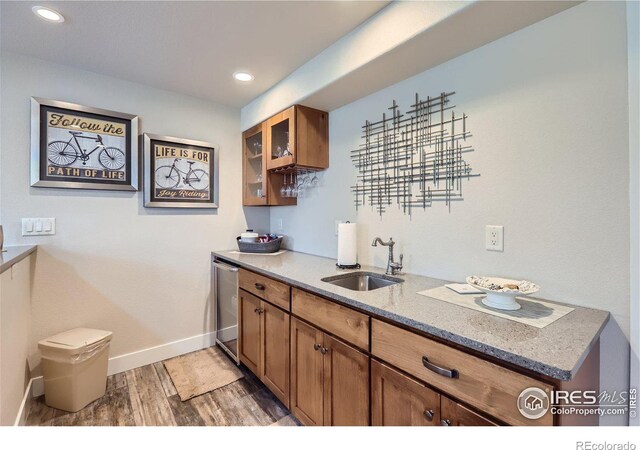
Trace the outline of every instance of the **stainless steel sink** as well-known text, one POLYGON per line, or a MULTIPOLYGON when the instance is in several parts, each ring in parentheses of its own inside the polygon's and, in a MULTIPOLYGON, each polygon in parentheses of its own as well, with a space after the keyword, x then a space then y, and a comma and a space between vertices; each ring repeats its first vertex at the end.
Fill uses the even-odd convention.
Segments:
POLYGON ((335 276, 323 278, 320 280, 328 283, 348 289, 356 291, 369 291, 397 284, 405 281, 399 278, 391 277, 370 272, 354 272, 335 276))

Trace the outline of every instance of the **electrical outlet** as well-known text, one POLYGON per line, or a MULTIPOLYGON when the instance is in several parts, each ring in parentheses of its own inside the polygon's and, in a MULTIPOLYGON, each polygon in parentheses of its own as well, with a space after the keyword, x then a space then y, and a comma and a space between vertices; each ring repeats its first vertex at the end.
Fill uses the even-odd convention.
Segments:
POLYGON ((345 222, 342 220, 335 220, 335 226, 334 233, 335 231, 335 236, 338 236, 339 223, 340 224, 345 222))
POLYGON ((55 235, 56 229, 55 218, 22 218, 22 236, 47 235, 55 235))
POLYGON ((502 252, 504 249, 504 231, 503 226, 488 225, 486 226, 485 241, 486 249, 490 251, 497 251, 502 252))
POLYGON ((283 218, 282 220, 281 218, 277 220, 277 227, 279 232, 282 232, 284 228, 283 227, 283 218))

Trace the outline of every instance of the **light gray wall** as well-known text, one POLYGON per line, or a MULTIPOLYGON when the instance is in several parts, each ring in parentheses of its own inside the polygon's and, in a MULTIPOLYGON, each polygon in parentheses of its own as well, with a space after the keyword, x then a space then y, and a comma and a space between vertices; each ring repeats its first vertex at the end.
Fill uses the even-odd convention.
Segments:
MULTIPOLYGON (((313 190, 294 207, 271 208, 271 223, 274 230, 283 222, 282 232, 290 237, 288 245, 296 250, 335 257, 337 249, 334 219, 350 220, 359 223, 359 262, 383 267, 386 263, 386 250, 369 246, 374 236, 396 239, 408 272, 461 281, 469 274, 489 274, 531 280, 541 285, 541 297, 612 311, 614 320, 603 336, 602 367, 602 388, 628 388, 629 284, 629 199, 626 19, 624 2, 590 2, 575 7, 330 113, 330 167, 322 176, 322 187, 313 190), (367 120, 378 120, 394 98, 406 112, 416 91, 423 96, 456 90, 453 102, 469 116, 468 127, 473 134, 472 142, 477 151, 466 156, 476 172, 482 175, 464 184, 465 201, 453 204, 450 213, 443 203, 414 213, 412 220, 392 207, 382 219, 367 207, 356 214, 349 188, 356 176, 348 154, 360 144, 360 126, 367 120), (484 250, 484 227, 488 224, 505 226, 505 250, 502 254, 484 250)), ((624 418, 604 418, 603 423, 620 423, 624 418)))
POLYGON ((2 135, 1 220, 9 243, 39 243, 33 290, 33 355, 37 354, 35 343, 38 339, 78 326, 107 329, 114 332, 111 357, 205 333, 211 330, 209 303, 209 255, 211 250, 234 247, 234 237, 249 224, 260 229, 268 227, 268 210, 258 208, 243 210, 241 192, 241 140, 238 110, 182 95, 13 54, 2 54, 2 135), (142 207, 142 193, 29 188, 30 128, 30 99, 31 95, 140 115, 142 131, 212 142, 220 151, 220 208, 216 211, 153 210, 142 207), (49 237, 21 237, 19 220, 23 217, 56 217, 57 235, 49 237))

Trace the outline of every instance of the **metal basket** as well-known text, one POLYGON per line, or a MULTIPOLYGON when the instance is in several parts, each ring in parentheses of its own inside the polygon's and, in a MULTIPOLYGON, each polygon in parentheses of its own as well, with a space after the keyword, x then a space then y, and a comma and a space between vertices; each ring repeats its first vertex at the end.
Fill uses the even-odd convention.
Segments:
POLYGON ((237 244, 240 252, 253 253, 273 253, 279 251, 282 241, 282 236, 276 239, 269 242, 264 243, 256 242, 242 242, 238 236, 237 238, 237 244))

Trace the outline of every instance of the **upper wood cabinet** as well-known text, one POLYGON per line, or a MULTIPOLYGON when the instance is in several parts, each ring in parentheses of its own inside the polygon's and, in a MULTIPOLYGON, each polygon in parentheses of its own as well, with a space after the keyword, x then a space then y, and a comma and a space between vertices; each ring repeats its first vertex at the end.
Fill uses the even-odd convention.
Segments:
POLYGON ((243 133, 243 204, 247 206, 268 205, 267 190, 267 168, 265 163, 264 152, 266 146, 266 124, 262 123, 251 128, 243 133))
POLYGON ((324 169, 329 166, 328 143, 328 114, 329 113, 300 105, 295 105, 275 115, 266 121, 267 145, 267 170, 278 169, 294 165, 307 168, 324 169))
POLYGON ((267 168, 267 123, 263 122, 243 132, 243 178, 243 206, 268 206, 293 205, 297 203, 296 198, 282 197, 281 190, 284 180, 281 174, 268 173, 267 168))
POLYGON ((295 184, 296 178, 290 174, 300 169, 326 169, 329 165, 328 136, 328 112, 299 105, 294 105, 263 122, 243 132, 243 206, 272 206, 297 205, 297 198, 286 195, 286 188, 295 184))

